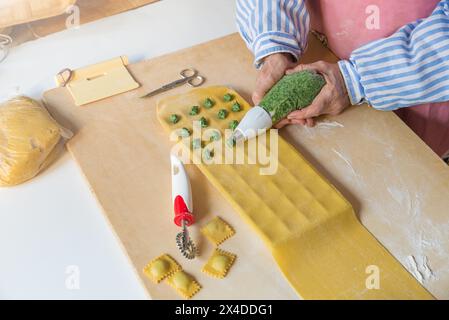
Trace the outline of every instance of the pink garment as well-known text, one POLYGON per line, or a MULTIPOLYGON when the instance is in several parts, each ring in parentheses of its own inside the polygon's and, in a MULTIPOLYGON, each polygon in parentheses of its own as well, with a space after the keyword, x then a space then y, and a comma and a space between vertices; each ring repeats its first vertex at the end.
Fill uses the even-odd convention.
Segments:
MULTIPOLYGON (((398 1, 390 0, 309 0, 307 6, 311 16, 311 24, 313 29, 326 35, 330 49, 341 59, 348 59, 352 51, 374 40, 392 35, 395 31, 406 24, 429 16, 438 4, 440 0, 402 0, 398 1), (376 15, 378 19, 378 28, 376 28, 376 15)), ((449 150, 449 102, 433 104, 428 104, 400 109, 396 111, 399 117, 437 153, 440 157, 449 150)))

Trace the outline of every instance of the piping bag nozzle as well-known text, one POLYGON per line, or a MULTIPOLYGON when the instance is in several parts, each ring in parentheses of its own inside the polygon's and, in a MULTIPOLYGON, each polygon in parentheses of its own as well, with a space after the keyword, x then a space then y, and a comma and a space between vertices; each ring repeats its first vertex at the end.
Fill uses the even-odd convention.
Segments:
POLYGON ((259 106, 255 106, 248 111, 244 116, 238 125, 234 132, 232 137, 236 142, 242 140, 247 140, 255 137, 268 129, 272 127, 273 123, 270 115, 266 110, 259 106))

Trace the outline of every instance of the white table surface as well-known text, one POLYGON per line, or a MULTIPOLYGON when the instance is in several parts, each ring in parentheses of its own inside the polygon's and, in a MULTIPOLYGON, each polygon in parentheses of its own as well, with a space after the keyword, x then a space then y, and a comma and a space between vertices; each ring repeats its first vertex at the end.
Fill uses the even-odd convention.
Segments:
MULTIPOLYGON (((65 153, 54 165, 33 180, 17 187, 0 189, 0 299, 146 299, 146 294, 95 200, 74 161, 65 153), (79 289, 68 284, 76 275, 72 266, 79 270, 79 289)), ((54 86, 53 77, 58 71, 66 67, 77 68, 124 54, 133 62, 171 52, 235 32, 234 13, 234 0, 164 0, 154 4, 84 25, 77 29, 67 30, 14 47, 9 56, 0 66, 0 102, 18 92, 39 99, 42 93, 54 86)))

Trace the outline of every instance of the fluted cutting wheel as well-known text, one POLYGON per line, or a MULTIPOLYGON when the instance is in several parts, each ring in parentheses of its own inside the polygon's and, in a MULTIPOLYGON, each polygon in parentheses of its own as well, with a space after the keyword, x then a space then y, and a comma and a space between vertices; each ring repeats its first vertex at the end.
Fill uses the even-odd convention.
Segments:
POLYGON ((197 256, 198 252, 196 246, 187 234, 186 236, 184 232, 181 232, 177 234, 176 239, 177 245, 182 254, 188 259, 193 259, 197 256))

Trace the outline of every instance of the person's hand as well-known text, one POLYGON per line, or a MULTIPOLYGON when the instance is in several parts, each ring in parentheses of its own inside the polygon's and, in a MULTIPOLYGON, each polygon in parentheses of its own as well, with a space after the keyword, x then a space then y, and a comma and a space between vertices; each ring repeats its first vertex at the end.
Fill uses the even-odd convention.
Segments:
POLYGON ((272 87, 275 84, 284 76, 287 69, 293 68, 295 64, 294 64, 292 55, 288 53, 274 53, 264 58, 262 67, 259 72, 257 77, 256 84, 256 88, 252 96, 252 99, 255 105, 258 105, 265 95, 272 87))
POLYGON ((341 74, 338 64, 334 63, 328 63, 323 61, 319 61, 314 63, 305 65, 299 65, 292 69, 287 70, 286 73, 289 74, 305 70, 313 70, 321 74, 326 79, 326 84, 314 100, 311 105, 301 110, 291 112, 287 117, 275 125, 277 129, 289 124, 297 124, 306 125, 312 127, 315 123, 314 118, 324 114, 337 115, 350 105, 349 97, 346 88, 343 77, 341 74))

